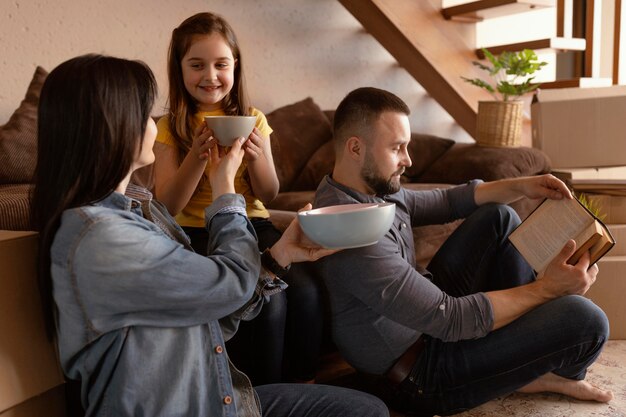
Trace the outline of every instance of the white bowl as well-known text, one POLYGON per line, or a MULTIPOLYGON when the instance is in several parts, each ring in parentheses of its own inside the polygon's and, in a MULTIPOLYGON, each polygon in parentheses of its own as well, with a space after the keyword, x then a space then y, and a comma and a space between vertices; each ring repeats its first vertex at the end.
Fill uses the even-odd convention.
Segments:
POLYGON ((232 144, 237 138, 242 137, 247 138, 254 128, 256 121, 256 116, 205 116, 204 118, 208 127, 213 130, 214 136, 222 146, 232 146, 232 144))
POLYGON ((331 206, 305 211, 298 213, 299 223, 304 233, 309 239, 323 247, 337 249, 353 248, 367 246, 377 243, 391 227, 395 216, 395 203, 361 203, 359 204, 348 204, 331 206))

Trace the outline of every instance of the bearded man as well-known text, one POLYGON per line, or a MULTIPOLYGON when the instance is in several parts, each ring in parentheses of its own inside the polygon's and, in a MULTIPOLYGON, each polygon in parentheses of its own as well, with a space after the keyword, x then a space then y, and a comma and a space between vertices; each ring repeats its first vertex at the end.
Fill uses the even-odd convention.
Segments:
POLYGON ((345 250, 320 260, 317 265, 330 294, 334 340, 344 358, 361 373, 380 376, 391 395, 383 398, 393 402, 392 406, 415 415, 447 415, 457 413, 513 391, 562 393, 581 400, 610 401, 613 393, 596 388, 584 380, 587 368, 595 361, 608 337, 608 321, 603 311, 583 296, 595 280, 598 270, 586 253, 575 266, 565 262, 575 252, 575 241, 568 242, 539 279, 506 237, 520 222, 518 214, 506 204, 524 197, 560 199, 573 197, 564 183, 551 175, 518 178, 489 182, 476 181, 446 189, 415 191, 402 188, 400 176, 412 162, 407 150, 410 140, 409 107, 393 93, 374 88, 361 88, 348 93, 336 110, 333 129, 336 159, 332 175, 325 177, 316 191, 314 207, 356 203, 393 202, 396 206, 395 219, 391 228, 379 242, 370 246, 345 250), (430 224, 441 224, 462 218, 463 222, 447 240, 425 269, 416 264, 412 227, 430 224))

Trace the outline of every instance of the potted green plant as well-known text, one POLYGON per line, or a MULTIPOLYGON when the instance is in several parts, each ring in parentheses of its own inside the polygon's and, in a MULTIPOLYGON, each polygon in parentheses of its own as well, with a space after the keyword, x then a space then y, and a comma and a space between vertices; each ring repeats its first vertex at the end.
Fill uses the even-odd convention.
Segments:
POLYGON ((482 48, 484 54, 490 65, 477 61, 473 61, 474 65, 488 72, 491 82, 478 78, 472 78, 461 77, 466 81, 489 92, 494 97, 493 101, 479 101, 476 142, 480 145, 489 146, 519 146, 521 139, 523 104, 520 97, 536 89, 540 85, 533 82, 535 73, 548 63, 539 61, 534 51, 527 49, 517 52, 504 52, 497 56, 482 48))

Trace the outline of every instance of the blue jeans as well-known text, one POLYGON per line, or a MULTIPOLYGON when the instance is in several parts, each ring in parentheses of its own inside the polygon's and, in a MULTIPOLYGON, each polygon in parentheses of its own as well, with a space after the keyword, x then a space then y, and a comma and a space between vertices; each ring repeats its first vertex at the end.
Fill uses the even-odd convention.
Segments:
MULTIPOLYGON (((587 369, 599 355, 609 333, 609 325, 605 313, 589 300, 581 296, 565 296, 543 304, 509 324, 479 339, 448 342, 426 337, 426 347, 414 366, 411 374, 392 395, 392 403, 400 409, 411 410, 419 415, 450 415, 479 405, 499 396, 513 392, 549 372, 574 380, 584 379, 587 369)), ((520 223, 517 214, 508 206, 492 204, 482 207, 464 221, 433 258, 428 268, 433 274, 435 283, 450 294, 458 296, 473 292, 503 289, 525 284, 534 279, 534 273, 508 241, 507 236, 520 223)))
POLYGON ((375 396, 351 389, 332 386, 312 384, 273 384, 254 387, 257 393, 261 403, 263 417, 296 417, 300 416, 315 417, 389 417, 389 412, 385 404, 375 396))

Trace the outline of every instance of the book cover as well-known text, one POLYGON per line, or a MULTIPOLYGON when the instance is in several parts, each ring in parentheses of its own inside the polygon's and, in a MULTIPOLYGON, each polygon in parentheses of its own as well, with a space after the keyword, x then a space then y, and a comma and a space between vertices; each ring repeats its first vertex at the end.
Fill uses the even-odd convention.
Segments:
POLYGON ((533 268, 538 273, 543 272, 554 257, 558 254, 569 239, 576 240, 576 251, 567 262, 574 265, 587 250, 591 253, 591 264, 595 263, 613 247, 615 241, 609 230, 603 222, 597 218, 582 204, 576 199, 570 199, 554 200, 546 199, 510 234, 509 239, 516 248, 533 268))

